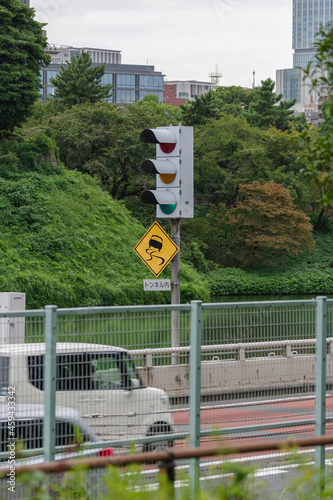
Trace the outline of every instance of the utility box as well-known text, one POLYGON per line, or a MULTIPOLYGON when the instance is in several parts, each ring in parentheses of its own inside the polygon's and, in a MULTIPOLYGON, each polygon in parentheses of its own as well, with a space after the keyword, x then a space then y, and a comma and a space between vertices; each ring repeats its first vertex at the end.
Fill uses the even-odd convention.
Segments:
MULTIPOLYGON (((24 343, 25 333, 25 317, 0 317, 0 344, 24 343)), ((26 297, 25 293, 5 292, 0 292, 0 312, 2 313, 18 311, 25 311, 26 297)))

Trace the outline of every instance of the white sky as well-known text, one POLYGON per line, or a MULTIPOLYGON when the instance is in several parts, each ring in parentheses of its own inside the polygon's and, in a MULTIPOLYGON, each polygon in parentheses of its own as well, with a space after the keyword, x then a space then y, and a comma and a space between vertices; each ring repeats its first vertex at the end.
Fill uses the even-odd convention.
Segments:
POLYGON ((121 50, 123 64, 150 64, 163 73, 166 80, 187 80, 210 81, 208 74, 217 70, 222 74, 221 85, 239 85, 248 87, 252 85, 252 71, 256 71, 256 85, 269 77, 275 80, 275 70, 292 67, 292 0, 30 0, 30 6, 36 10, 36 20, 47 24, 46 28, 48 39, 51 44, 121 50))

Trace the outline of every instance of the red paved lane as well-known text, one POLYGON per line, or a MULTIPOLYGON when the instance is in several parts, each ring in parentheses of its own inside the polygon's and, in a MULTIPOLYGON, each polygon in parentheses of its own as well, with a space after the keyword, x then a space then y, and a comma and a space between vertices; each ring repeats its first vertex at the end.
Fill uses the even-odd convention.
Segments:
MULTIPOLYGON (((293 426, 292 422, 314 419, 315 413, 315 398, 290 399, 275 401, 258 401, 257 403, 246 406, 243 404, 239 406, 235 405, 227 404, 225 408, 218 408, 211 407, 201 410, 201 428, 225 429, 223 440, 228 439, 228 443, 231 444, 230 440, 235 443, 241 439, 242 442, 268 438, 278 438, 279 435, 288 435, 293 436, 298 435, 313 435, 314 431, 314 425, 297 425, 293 426), (256 431, 255 435, 248 434, 247 436, 237 437, 233 434, 228 437, 228 428, 243 427, 255 427, 271 423, 275 424, 281 423, 281 427, 276 428, 264 431, 256 431), (287 427, 283 426, 286 422, 292 423, 287 427)), ((176 411, 173 416, 176 425, 189 425, 189 410, 185 411, 176 411)), ((333 411, 333 396, 326 397, 326 411, 333 411)), ((330 434, 333 424, 327 424, 326 432, 330 434)), ((209 440, 211 445, 213 437, 208 438, 202 438, 206 441, 209 440)), ((215 440, 220 440, 216 435, 215 440)))

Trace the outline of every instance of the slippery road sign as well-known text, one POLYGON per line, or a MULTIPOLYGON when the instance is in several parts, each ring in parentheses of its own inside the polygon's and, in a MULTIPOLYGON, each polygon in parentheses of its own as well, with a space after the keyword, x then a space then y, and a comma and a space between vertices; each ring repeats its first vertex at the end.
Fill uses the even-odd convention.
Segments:
POLYGON ((177 246, 173 241, 156 221, 154 223, 133 249, 157 278, 180 249, 177 246))

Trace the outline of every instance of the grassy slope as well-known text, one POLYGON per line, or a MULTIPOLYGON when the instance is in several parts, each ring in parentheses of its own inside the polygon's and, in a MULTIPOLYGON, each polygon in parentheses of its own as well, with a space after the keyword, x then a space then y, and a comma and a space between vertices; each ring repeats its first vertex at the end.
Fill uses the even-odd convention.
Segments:
MULTIPOLYGON (((0 291, 14 291, 27 293, 27 308, 40 308, 47 304, 55 304, 61 307, 155 303, 170 303, 170 292, 143 292, 143 279, 155 278, 134 252, 133 248, 148 228, 144 227, 131 217, 126 209, 101 190, 97 182, 88 176, 46 163, 26 162, 25 167, 15 165, 15 161, 9 162, 0 161, 0 291)), ((193 299, 208 300, 208 289, 202 277, 188 266, 182 265, 181 302, 193 299)), ((160 277, 170 278, 170 264, 160 277)))

